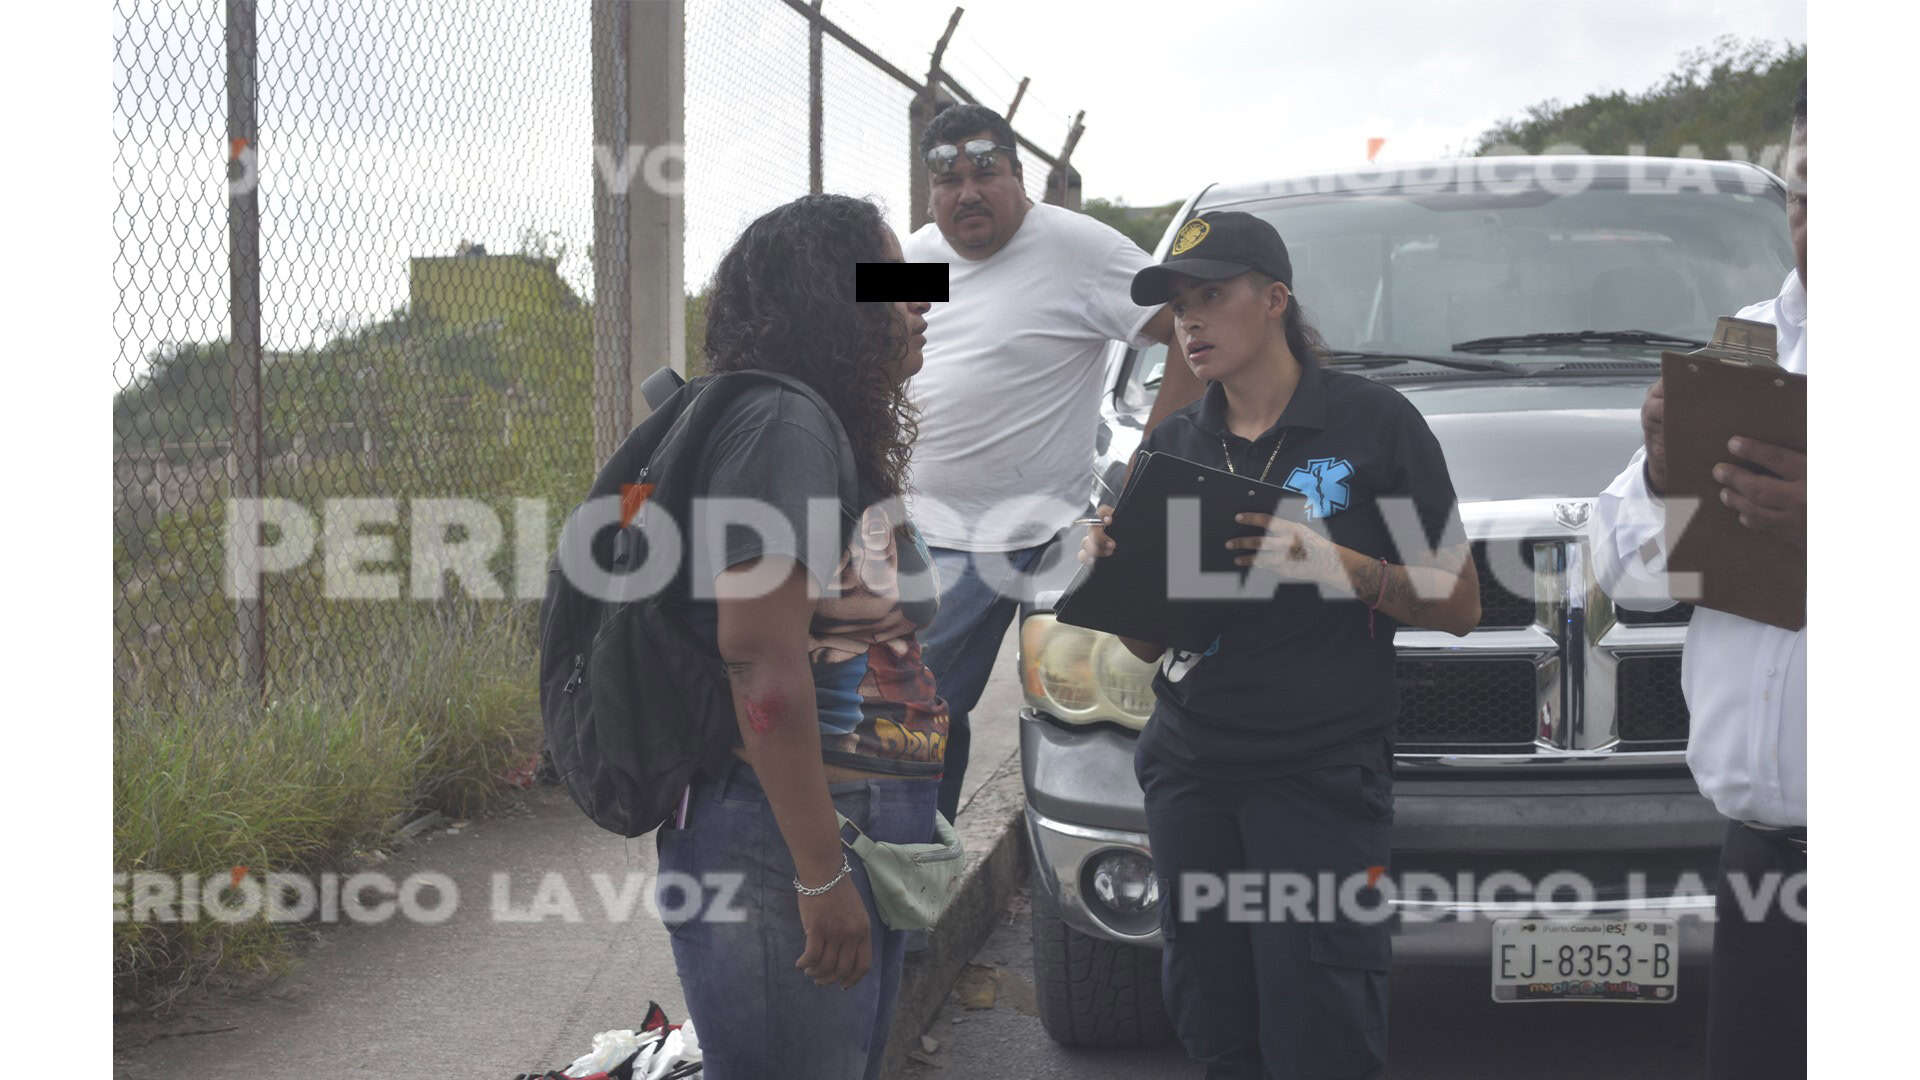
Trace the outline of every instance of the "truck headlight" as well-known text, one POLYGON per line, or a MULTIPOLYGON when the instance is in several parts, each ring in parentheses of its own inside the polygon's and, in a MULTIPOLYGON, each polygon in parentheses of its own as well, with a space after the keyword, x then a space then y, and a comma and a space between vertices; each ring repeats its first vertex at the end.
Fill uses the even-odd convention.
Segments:
POLYGON ((1108 849, 1091 858, 1085 865, 1082 876, 1083 894, 1089 911, 1099 922, 1123 934, 1138 936, 1150 933, 1158 924, 1160 894, 1150 859, 1144 853, 1130 849, 1108 849))
POLYGON ((1030 615, 1021 626, 1020 666, 1027 704, 1068 723, 1114 722, 1134 729, 1142 728, 1153 711, 1154 699, 1151 685, 1156 666, 1134 657, 1114 635, 1061 624, 1049 613, 1030 615))
POLYGON ((1092 873, 1093 893, 1100 902, 1116 912, 1131 915, 1155 909, 1158 901, 1158 888, 1149 859, 1132 850, 1113 850, 1102 855, 1094 863, 1092 873))

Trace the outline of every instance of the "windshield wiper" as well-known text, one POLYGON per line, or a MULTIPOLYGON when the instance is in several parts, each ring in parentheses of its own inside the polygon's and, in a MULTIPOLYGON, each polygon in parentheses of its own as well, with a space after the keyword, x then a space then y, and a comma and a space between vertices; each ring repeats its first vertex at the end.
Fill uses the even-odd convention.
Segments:
POLYGON ((1547 332, 1483 337, 1456 343, 1450 347, 1455 351, 1474 352, 1490 352, 1546 345, 1635 345, 1659 347, 1676 346, 1695 348, 1706 346, 1708 342, 1671 334, 1641 330, 1547 332))
POLYGON ((1450 357, 1411 353, 1366 351, 1335 349, 1324 354, 1324 359, 1330 363, 1369 367, 1380 366, 1403 362, 1420 362, 1467 371, 1523 376, 1529 373, 1526 369, 1504 361, 1469 357, 1450 357))
MULTIPOLYGON (((1527 369, 1505 361, 1472 357, 1452 357, 1413 353, 1334 349, 1321 354, 1326 362, 1344 366, 1372 368, 1393 366, 1410 362, 1425 363, 1464 371, 1526 377, 1532 373, 1527 369)), ((1143 382, 1143 389, 1153 390, 1160 385, 1161 379, 1157 377, 1143 382)))

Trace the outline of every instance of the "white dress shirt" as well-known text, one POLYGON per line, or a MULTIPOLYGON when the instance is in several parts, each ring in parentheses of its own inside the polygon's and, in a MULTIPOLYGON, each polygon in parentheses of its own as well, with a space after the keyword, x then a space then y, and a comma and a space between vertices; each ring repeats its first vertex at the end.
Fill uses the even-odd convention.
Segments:
MULTIPOLYGON (((1806 825, 1806 630, 1789 631, 1720 611, 1697 607, 1686 634, 1681 681, 1692 720, 1686 758, 1700 790, 1727 817, 1776 826, 1806 825)), ((1644 446, 1596 501, 1592 524, 1592 545, 1599 582, 1620 608, 1659 611, 1673 602, 1667 588, 1663 503, 1648 490, 1643 469, 1644 446)), ((1779 361, 1784 370, 1806 373, 1806 292, 1796 271, 1789 274, 1778 297, 1744 308, 1737 316, 1776 326, 1779 361)))

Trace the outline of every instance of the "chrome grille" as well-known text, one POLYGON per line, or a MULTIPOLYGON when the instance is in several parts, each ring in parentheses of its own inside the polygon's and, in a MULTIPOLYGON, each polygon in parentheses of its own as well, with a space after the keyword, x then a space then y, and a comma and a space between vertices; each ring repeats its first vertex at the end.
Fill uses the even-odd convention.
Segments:
POLYGON ((1533 739, 1532 713, 1535 696, 1535 664, 1526 660, 1483 661, 1461 660, 1401 660, 1395 669, 1400 701, 1397 740, 1403 749, 1498 749, 1504 752, 1523 752, 1531 747, 1533 739))
POLYGON ((1483 623, 1462 639, 1437 631, 1402 629, 1396 633, 1401 705, 1397 742, 1403 763, 1459 766, 1525 764, 1574 759, 1582 763, 1672 767, 1682 765, 1687 721, 1678 688, 1678 667, 1689 611, 1684 605, 1644 616, 1618 611, 1597 584, 1584 529, 1591 509, 1580 501, 1539 499, 1464 504, 1461 509, 1482 581, 1483 623), (1527 567, 1531 596, 1521 600, 1515 554, 1527 567), (1503 563, 1510 568, 1502 582, 1490 571, 1503 563))
POLYGON ((1623 625, 1685 625, 1690 621, 1695 605, 1684 603, 1679 603, 1662 611, 1656 612, 1646 612, 1622 608, 1616 609, 1616 616, 1623 625))
POLYGON ((1620 737, 1623 743, 1659 743, 1684 747, 1688 734, 1689 717, 1681 687, 1681 660, 1677 655, 1623 658, 1618 667, 1617 709, 1620 737))
MULTIPOLYGON (((1486 541, 1477 541, 1471 546, 1479 583, 1482 611, 1481 628, 1513 628, 1530 626, 1534 621, 1536 606, 1532 589, 1528 588, 1523 595, 1512 590, 1499 580, 1492 566, 1486 541)), ((1532 544, 1522 542, 1519 546, 1520 559, 1530 574, 1533 569, 1532 544)))

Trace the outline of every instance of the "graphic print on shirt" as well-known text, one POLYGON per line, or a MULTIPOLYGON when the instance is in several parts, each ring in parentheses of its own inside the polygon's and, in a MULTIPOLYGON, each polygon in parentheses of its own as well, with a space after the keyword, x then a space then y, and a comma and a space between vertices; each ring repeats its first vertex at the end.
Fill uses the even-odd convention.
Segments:
POLYGON ((1205 658, 1216 654, 1219 648, 1220 640, 1217 636, 1204 652, 1199 652, 1171 649, 1162 660, 1161 671, 1164 677, 1171 683, 1179 683, 1205 658))
MULTIPOLYGON (((845 732, 836 735, 823 731, 823 749, 843 755, 936 766, 943 761, 949 722, 945 703, 938 695, 935 679, 922 662, 913 619, 904 611, 900 589, 900 538, 904 517, 897 521, 881 503, 867 509, 840 567, 837 591, 819 601, 812 624, 809 657, 815 672, 816 688, 837 691, 826 696, 848 714, 841 724, 823 708, 822 723, 845 732)), ((924 567, 930 563, 925 547, 910 525, 904 526, 924 567)), ((860 764, 843 757, 842 764, 860 764)))
POLYGON ((1348 481, 1355 469, 1348 460, 1328 457, 1309 460, 1306 467, 1293 469, 1282 486, 1307 498, 1309 517, 1323 519, 1348 507, 1350 496, 1348 481))

